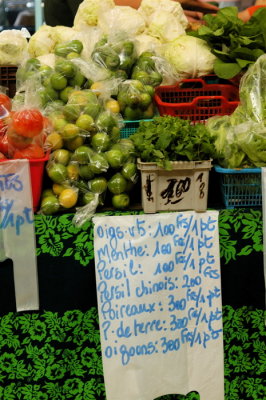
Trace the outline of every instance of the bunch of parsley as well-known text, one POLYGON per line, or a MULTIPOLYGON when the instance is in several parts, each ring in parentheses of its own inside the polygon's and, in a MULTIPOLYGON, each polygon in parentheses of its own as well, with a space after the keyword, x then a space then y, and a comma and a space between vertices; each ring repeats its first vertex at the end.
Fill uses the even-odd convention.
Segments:
POLYGON ((205 24, 201 26, 197 31, 189 32, 189 35, 195 36, 204 40, 209 44, 212 52, 217 58, 214 64, 214 72, 218 77, 226 79, 231 79, 246 69, 249 65, 254 63, 260 56, 266 52, 266 8, 261 8, 256 11, 247 23, 238 18, 238 9, 235 7, 226 7, 219 10, 216 15, 208 14, 204 16, 205 24))
POLYGON ((189 161, 206 160, 211 158, 215 155, 215 150, 213 142, 214 140, 209 134, 205 126, 199 123, 192 126, 190 121, 181 119, 177 117, 167 116, 156 117, 150 121, 141 121, 137 131, 130 137, 135 146, 136 154, 143 162, 155 162, 160 166, 169 170, 171 169, 171 161, 189 161))

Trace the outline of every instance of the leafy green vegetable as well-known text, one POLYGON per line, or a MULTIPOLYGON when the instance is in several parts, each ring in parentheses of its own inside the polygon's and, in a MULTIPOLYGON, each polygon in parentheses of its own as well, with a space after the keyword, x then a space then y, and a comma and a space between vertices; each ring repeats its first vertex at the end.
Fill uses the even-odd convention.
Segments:
POLYGON ((210 137, 204 124, 198 124, 192 125, 190 121, 184 120, 177 117, 167 116, 162 117, 156 117, 151 121, 141 121, 138 130, 130 138, 133 142, 135 146, 137 156, 144 162, 155 162, 160 166, 166 169, 171 169, 171 165, 170 161, 180 161, 205 160, 214 157, 214 139, 210 137))
POLYGON ((213 54, 219 59, 214 62, 214 71, 219 78, 230 79, 237 75, 241 71, 246 69, 248 65, 254 63, 260 56, 266 52, 266 8, 261 8, 256 11, 246 24, 238 18, 238 9, 235 7, 226 7, 219 10, 216 16, 209 14, 205 15, 204 18, 206 25, 201 26, 197 31, 189 32, 189 34, 205 40, 211 48, 213 54))

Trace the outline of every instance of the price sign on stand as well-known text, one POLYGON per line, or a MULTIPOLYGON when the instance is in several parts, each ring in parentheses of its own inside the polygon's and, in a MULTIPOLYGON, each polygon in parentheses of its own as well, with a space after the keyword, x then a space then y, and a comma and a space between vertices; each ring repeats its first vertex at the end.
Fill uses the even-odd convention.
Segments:
POLYGON ((16 303, 17 311, 35 310, 39 308, 36 251, 35 240, 34 219, 32 205, 32 197, 29 164, 28 160, 9 160, 0 163, 0 262, 7 258, 12 259, 13 263, 16 303))
POLYGON ((186 394, 194 390, 199 392, 202 400, 224 400, 224 374, 223 347, 218 218, 218 212, 214 211, 200 213, 184 212, 147 215, 100 217, 94 217, 94 244, 97 292, 102 351, 107 400, 152 400, 166 394, 186 394))

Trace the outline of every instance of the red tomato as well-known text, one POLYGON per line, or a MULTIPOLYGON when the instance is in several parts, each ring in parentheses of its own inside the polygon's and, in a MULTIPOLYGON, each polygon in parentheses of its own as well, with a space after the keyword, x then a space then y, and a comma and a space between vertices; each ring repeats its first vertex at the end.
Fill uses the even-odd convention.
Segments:
POLYGON ((0 137, 4 135, 5 135, 5 134, 7 130, 7 125, 5 121, 5 119, 0 119, 0 137))
POLYGON ((32 143, 33 139, 33 138, 19 135, 15 132, 13 130, 9 129, 8 132, 8 144, 16 150, 24 149, 30 145, 32 143))
POLYGON ((5 160, 7 159, 5 155, 4 154, 0 152, 0 161, 5 160))
POLYGON ((37 109, 26 109, 19 111, 18 111, 13 114, 13 118, 12 125, 14 129, 17 133, 18 134, 23 136, 32 138, 32 137, 36 136, 42 132, 44 124, 43 120, 43 116, 41 112, 37 109))
POLYGON ((2 93, 0 93, 0 105, 2 105, 7 109, 5 110, 11 111, 12 105, 11 99, 6 95, 2 93))
POLYGON ((41 146, 34 144, 32 144, 27 147, 27 148, 20 150, 15 151, 13 155, 13 159, 35 159, 42 158, 46 155, 45 154, 41 146))
POLYGON ((4 154, 6 157, 8 154, 8 139, 6 133, 4 136, 0 137, 0 152, 4 154))

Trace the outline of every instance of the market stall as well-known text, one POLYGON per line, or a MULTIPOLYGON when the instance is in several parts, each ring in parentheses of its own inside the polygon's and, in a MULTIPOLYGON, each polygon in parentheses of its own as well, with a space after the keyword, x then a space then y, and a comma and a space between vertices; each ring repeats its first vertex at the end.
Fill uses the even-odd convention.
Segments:
POLYGON ((265 92, 266 67, 265 8, 258 9, 247 24, 239 19, 236 8, 229 7, 204 17, 206 24, 196 28, 188 21, 179 3, 168 0, 144 0, 138 10, 117 6, 110 0, 100 1, 84 0, 77 12, 73 27, 42 25, 31 38, 26 31, 5 31, 0 34, 0 52, 5 63, 0 72, 1 91, 0 96, 0 369, 0 399, 62 399, 154 400, 158 398, 172 399, 261 400, 266 396, 263 380, 265 369, 265 281, 263 263, 263 224, 261 172, 266 163, 265 92))
MULTIPOLYGON (((12 263, 8 261, 1 263, 0 272, 1 349, 0 354, 1 364, 1 395, 5 398, 29 397, 54 399, 65 398, 104 399, 104 389, 96 297, 95 274, 93 259, 93 231, 90 223, 83 229, 72 228, 72 215, 67 214, 56 217, 35 216, 35 220, 40 296, 40 311, 16 313, 12 268, 12 263)), ((262 216, 260 210, 221 210, 219 216, 224 342, 225 386, 225 399, 261 399, 265 397, 264 372, 265 363, 264 358, 265 351, 264 344, 265 333, 264 316, 264 292, 262 238, 262 216)), ((193 393, 184 398, 191 399, 199 399, 198 395, 193 393)), ((167 396, 173 399, 185 397, 167 396)))

